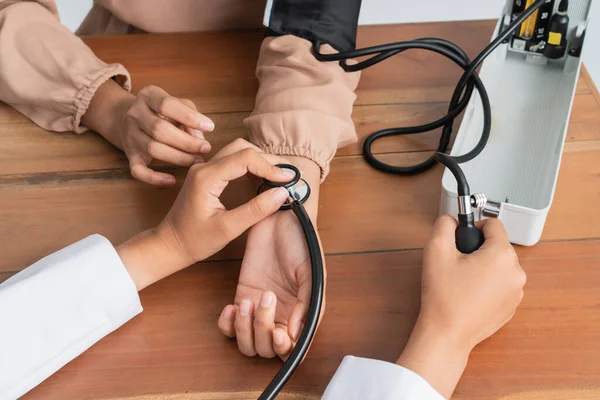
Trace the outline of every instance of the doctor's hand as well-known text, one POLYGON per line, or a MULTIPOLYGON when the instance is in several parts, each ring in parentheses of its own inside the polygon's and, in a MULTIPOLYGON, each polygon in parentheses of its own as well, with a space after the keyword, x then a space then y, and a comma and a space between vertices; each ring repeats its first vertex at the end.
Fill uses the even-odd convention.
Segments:
POLYGON ((522 299, 526 276, 520 265, 515 251, 509 241, 502 222, 492 219, 478 224, 485 236, 485 242, 479 250, 468 256, 457 251, 455 241, 456 219, 444 215, 436 222, 432 236, 424 251, 423 261, 421 310, 415 328, 398 364, 417 372, 445 397, 450 397, 464 370, 469 354, 475 346, 495 333, 511 319, 522 299))
POLYGON ((204 133, 214 130, 214 124, 210 119, 199 112, 192 101, 173 97, 159 87, 149 86, 142 89, 135 95, 129 93, 114 81, 109 80, 98 88, 82 121, 83 125, 97 132, 115 146, 124 151, 129 160, 131 174, 134 178, 156 186, 167 186, 176 184, 175 177, 169 174, 152 170, 149 166, 153 159, 179 166, 189 167, 195 163, 203 161, 200 154, 208 153, 211 149, 210 143, 205 139, 204 133))
MULTIPOLYGON (((248 357, 257 355, 267 358, 278 356, 282 359, 287 359, 299 336, 305 321, 309 305, 312 287, 312 276, 310 259, 304 235, 296 217, 292 211, 276 212, 252 227, 249 232, 243 261, 233 304, 227 305, 223 310, 218 322, 218 327, 226 336, 236 338, 240 352, 248 357)), ((311 198, 305 203, 305 207, 316 229, 320 175, 320 168, 308 159, 297 157, 287 157, 283 159, 267 155, 275 163, 284 163, 293 164, 299 168, 312 189, 311 198)))
POLYGON ((271 189, 235 209, 227 210, 219 198, 230 181, 248 174, 278 182, 290 181, 291 177, 284 171, 276 167, 258 152, 252 149, 245 149, 204 164, 198 164, 192 167, 174 204, 166 217, 157 228, 144 232, 120 246, 117 250, 120 256, 139 290, 169 275, 208 257, 219 251, 249 228, 267 217, 279 209, 289 196, 288 192, 283 188, 271 189))

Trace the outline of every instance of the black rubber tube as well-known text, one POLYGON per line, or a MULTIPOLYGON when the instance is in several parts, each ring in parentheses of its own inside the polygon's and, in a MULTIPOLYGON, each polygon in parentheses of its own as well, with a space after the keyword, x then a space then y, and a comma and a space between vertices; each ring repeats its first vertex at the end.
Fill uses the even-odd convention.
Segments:
POLYGON ((465 70, 455 89, 449 107, 447 115, 434 122, 420 126, 385 129, 374 133, 367 138, 363 147, 363 154, 367 162, 375 168, 388 173, 407 175, 413 175, 426 171, 435 165, 435 159, 433 155, 419 164, 410 166, 396 166, 387 164, 377 159, 373 154, 371 149, 374 142, 384 137, 422 133, 443 127, 438 147, 435 152, 446 153, 450 142, 454 120, 464 111, 470 100, 475 87, 480 95, 484 114, 484 124, 480 140, 472 150, 465 154, 453 158, 456 162, 463 163, 471 160, 479 155, 486 146, 490 136, 492 115, 489 97, 485 88, 476 71, 483 61, 518 28, 529 17, 544 4, 547 0, 537 0, 504 30, 471 62, 465 52, 453 43, 443 39, 425 38, 376 46, 335 54, 320 54, 320 43, 313 43, 313 53, 318 60, 326 62, 339 61, 343 69, 348 72, 359 71, 374 65, 407 50, 418 49, 431 51, 446 57, 465 70), (347 59, 370 56, 371 57, 356 64, 347 64, 347 59))
POLYGON ((471 196, 469 184, 463 171, 458 164, 453 158, 448 155, 444 153, 437 152, 433 156, 435 160, 441 163, 447 167, 454 176, 457 182, 457 190, 458 196, 471 196))
POLYGON ((311 265, 312 277, 312 290, 308 312, 304 328, 290 356, 276 375, 258 399, 261 400, 273 400, 290 378, 300 363, 304 358, 316 333, 324 297, 324 277, 322 253, 318 240, 317 234, 311 221, 303 205, 297 201, 292 201, 291 207, 302 227, 308 247, 311 265))

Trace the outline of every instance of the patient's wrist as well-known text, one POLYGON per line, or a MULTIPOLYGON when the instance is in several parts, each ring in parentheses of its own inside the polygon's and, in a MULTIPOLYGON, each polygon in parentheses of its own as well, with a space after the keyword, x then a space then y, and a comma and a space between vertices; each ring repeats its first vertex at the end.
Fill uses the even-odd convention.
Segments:
POLYGON ((321 169, 315 162, 307 158, 299 156, 285 156, 288 162, 300 169, 302 173, 302 178, 307 182, 311 189, 311 197, 305 204, 308 213, 313 221, 314 224, 316 224, 318 209, 318 202, 320 190, 321 169))
POLYGON ((109 79, 99 87, 94 95, 86 112, 82 117, 82 123, 85 127, 94 131, 102 136, 112 144, 122 150, 123 146, 121 135, 126 128, 126 114, 135 99, 134 95, 130 93, 113 80, 109 79))

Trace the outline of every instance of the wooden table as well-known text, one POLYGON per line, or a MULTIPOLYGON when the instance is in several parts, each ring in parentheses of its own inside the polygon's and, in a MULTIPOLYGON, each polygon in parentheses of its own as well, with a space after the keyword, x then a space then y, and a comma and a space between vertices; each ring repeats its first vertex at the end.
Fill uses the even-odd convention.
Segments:
MULTIPOLYGON (((511 324, 475 350, 455 395, 457 399, 600 399, 600 212, 600 97, 585 72, 579 83, 555 202, 540 245, 517 249, 529 278, 524 301, 511 324)), ((281 398, 313 398, 321 394, 345 354, 393 361, 401 353, 418 313, 421 254, 438 211, 442 167, 414 177, 389 176, 370 169, 360 157, 360 143, 341 150, 332 165, 332 173, 321 189, 319 228, 327 256, 329 278, 326 316, 310 353, 281 398)), ((220 335, 215 324, 222 307, 232 299, 243 250, 242 239, 209 260, 158 283, 141 293, 145 312, 102 341, 24 397, 30 399, 140 398, 147 399, 253 399, 281 366, 277 360, 248 359, 238 353, 235 343, 220 335)), ((0 104, 0 282, 36 260, 91 233, 103 234, 116 244, 159 222, 173 201, 178 189, 156 189, 130 178, 125 157, 93 133, 81 135, 46 133, 8 107, 0 104)), ((209 136, 215 149, 246 135, 241 121, 252 110, 257 83, 253 76, 261 32, 94 37, 84 40, 105 62, 122 62, 132 73, 135 89, 151 84, 160 85, 173 95, 191 99, 216 122, 217 131, 209 136)), ((361 139, 378 128, 426 123, 443 114, 460 71, 432 54, 409 52, 363 73, 354 115, 361 139)), ((488 42, 494 23, 488 21, 360 28, 359 46, 418 37, 438 36, 456 41, 472 56, 488 42)), ((414 162, 428 155, 437 142, 437 133, 385 141, 374 148, 389 162, 414 162)), ((240 182, 230 191, 227 201, 231 205, 250 195, 248 182, 240 182)), ((175 170, 181 182, 186 172, 175 170)))

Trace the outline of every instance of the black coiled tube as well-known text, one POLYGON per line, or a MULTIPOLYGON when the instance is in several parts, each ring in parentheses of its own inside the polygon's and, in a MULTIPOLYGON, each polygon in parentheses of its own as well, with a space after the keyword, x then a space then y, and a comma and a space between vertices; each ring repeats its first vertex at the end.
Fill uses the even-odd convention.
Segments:
POLYGON ((326 62, 339 61, 342 68, 348 72, 363 70, 407 50, 418 49, 431 51, 446 57, 462 68, 464 72, 454 91, 449 107, 447 115, 431 123, 419 126, 385 129, 374 133, 367 138, 363 147, 363 154, 367 162, 376 169, 389 173, 405 175, 414 175, 430 169, 436 161, 433 155, 421 163, 413 166, 395 166, 387 164, 377 159, 373 154, 371 149, 374 142, 382 137, 423 133, 443 127, 439 143, 436 152, 446 153, 450 142, 454 120, 464 111, 470 100, 475 87, 479 93, 484 111, 484 124, 481 138, 475 147, 467 153, 453 158, 458 163, 463 163, 471 160, 479 155, 486 146, 490 136, 492 116, 489 97, 485 88, 476 71, 483 61, 503 42, 529 17, 544 4, 547 0, 537 0, 493 40, 472 62, 465 52, 452 42, 446 40, 433 38, 426 38, 369 47, 352 51, 334 54, 320 54, 320 43, 313 43, 313 53, 318 60, 326 62), (370 56, 372 57, 356 64, 348 64, 347 59, 370 56))

